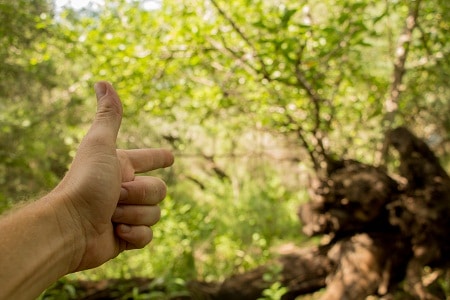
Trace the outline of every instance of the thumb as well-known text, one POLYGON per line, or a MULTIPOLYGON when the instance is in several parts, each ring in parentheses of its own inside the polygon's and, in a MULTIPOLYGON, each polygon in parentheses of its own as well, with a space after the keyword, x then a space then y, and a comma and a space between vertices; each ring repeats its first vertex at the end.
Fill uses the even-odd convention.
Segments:
POLYGON ((93 123, 88 133, 93 135, 102 142, 115 144, 122 118, 122 113, 123 113, 121 101, 118 95, 110 83, 103 81, 95 83, 94 87, 97 99, 97 112, 93 123))

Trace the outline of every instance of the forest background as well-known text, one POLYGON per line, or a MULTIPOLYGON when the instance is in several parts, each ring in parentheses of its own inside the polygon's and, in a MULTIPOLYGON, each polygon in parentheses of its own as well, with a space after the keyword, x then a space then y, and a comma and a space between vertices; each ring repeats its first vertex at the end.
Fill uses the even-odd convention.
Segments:
POLYGON ((183 292, 189 279, 222 280, 231 274, 248 270, 273 258, 273 249, 285 244, 305 245, 317 242, 303 236, 296 213, 298 205, 308 200, 308 188, 320 162, 318 149, 325 149, 340 158, 350 158, 372 164, 386 163, 382 148, 385 131, 397 125, 406 125, 429 144, 448 172, 450 160, 449 50, 450 2, 445 0, 427 1, 388 0, 384 1, 340 0, 309 1, 285 0, 189 0, 141 1, 107 0, 76 9, 43 0, 0 1, 0 212, 19 202, 35 198, 51 189, 63 176, 93 117, 96 103, 92 87, 97 80, 108 80, 114 85, 123 101, 124 117, 118 143, 119 148, 168 147, 174 150, 177 162, 172 168, 153 174, 163 177, 168 183, 169 195, 162 205, 162 219, 154 228, 154 242, 144 249, 127 253, 97 269, 67 276, 62 289, 51 293, 70 295, 70 280, 108 278, 151 277, 170 287, 169 293, 183 292))

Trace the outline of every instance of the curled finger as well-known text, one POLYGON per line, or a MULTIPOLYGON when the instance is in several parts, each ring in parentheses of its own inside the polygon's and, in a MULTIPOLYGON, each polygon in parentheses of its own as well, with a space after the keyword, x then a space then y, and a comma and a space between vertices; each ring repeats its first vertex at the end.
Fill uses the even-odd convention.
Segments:
POLYGON ((167 188, 165 182, 158 178, 149 176, 138 176, 132 181, 122 183, 122 189, 119 200, 120 204, 147 205, 154 205, 158 203, 164 199, 166 195, 167 188))
POLYGON ((146 226, 132 226, 124 224, 119 224, 116 228, 116 232, 117 236, 125 242, 124 250, 139 249, 144 247, 149 244, 153 237, 153 233, 151 228, 146 226))
POLYGON ((121 223, 131 225, 140 225, 151 226, 158 222, 160 218, 161 214, 161 210, 159 206, 153 206, 131 205, 118 205, 115 210, 111 220, 115 223, 121 223))

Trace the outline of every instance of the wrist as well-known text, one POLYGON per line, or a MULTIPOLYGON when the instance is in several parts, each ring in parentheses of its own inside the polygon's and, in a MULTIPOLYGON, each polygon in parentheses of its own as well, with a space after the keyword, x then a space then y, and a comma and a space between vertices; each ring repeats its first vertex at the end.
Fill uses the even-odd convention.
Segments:
POLYGON ((62 245, 65 258, 62 262, 65 268, 64 275, 74 272, 78 267, 82 259, 86 246, 86 236, 82 222, 81 217, 78 212, 72 204, 69 196, 61 192, 53 191, 38 201, 49 207, 48 208, 49 214, 50 214, 49 219, 53 220, 56 234, 55 239, 58 239, 62 245))
POLYGON ((55 193, 50 194, 11 213, 0 219, 0 247, 2 255, 0 262, 0 298, 9 299, 35 299, 40 293, 57 280, 68 273, 74 271, 83 253, 84 241, 82 231, 77 225, 75 218, 62 197, 55 193))

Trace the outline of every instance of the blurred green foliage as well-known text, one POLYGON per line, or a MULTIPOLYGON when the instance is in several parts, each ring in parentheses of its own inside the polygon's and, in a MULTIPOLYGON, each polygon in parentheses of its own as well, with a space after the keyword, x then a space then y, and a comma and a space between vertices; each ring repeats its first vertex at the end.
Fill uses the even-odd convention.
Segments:
MULTIPOLYGON (((156 277, 176 290, 182 290, 182 282, 191 279, 219 280, 234 272, 247 270, 270 259, 273 247, 286 241, 303 242, 295 210, 301 201, 307 201, 306 188, 312 173, 314 154, 320 136, 324 148, 340 157, 354 158, 370 163, 383 136, 384 102, 389 92, 396 49, 411 1, 326 0, 321 2, 289 0, 214 0, 166 0, 150 9, 144 5, 146 1, 109 0, 80 9, 58 7, 46 0, 0 1, 0 127, 0 211, 23 199, 32 198, 52 188, 65 173, 95 111, 94 82, 103 79, 112 82, 122 97, 125 115, 118 143, 118 147, 171 147, 177 156, 176 164, 170 169, 155 173, 165 179, 169 186, 169 195, 162 205, 163 218, 154 228, 155 241, 145 249, 126 253, 98 269, 70 275, 68 279, 143 276, 156 277)), ((449 57, 450 2, 445 0, 422 1, 417 27, 413 34, 395 123, 409 126, 426 139, 442 159, 448 163, 450 146, 449 57)), ((274 285, 264 296, 274 300, 283 287, 274 285)))

